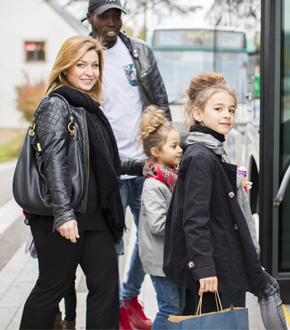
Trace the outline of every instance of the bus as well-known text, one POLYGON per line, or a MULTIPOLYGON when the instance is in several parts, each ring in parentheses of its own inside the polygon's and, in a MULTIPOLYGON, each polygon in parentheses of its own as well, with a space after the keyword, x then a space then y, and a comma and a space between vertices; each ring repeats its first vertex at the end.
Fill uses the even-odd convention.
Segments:
MULTIPOLYGON (((235 30, 230 28, 216 28, 212 27, 204 28, 191 28, 185 27, 171 28, 162 26, 158 26, 148 31, 146 41, 152 49, 154 53, 168 95, 173 121, 181 134, 181 139, 183 146, 186 135, 182 128, 183 121, 182 112, 182 106, 186 101, 186 96, 185 91, 191 79, 202 71, 207 70, 212 70, 223 74, 228 83, 237 91, 238 97, 238 106, 236 114, 236 125, 243 125, 249 121, 251 116, 247 109, 247 71, 249 46, 244 32, 235 30)), ((234 151, 232 157, 236 157, 234 151)), ((232 143, 237 143, 234 139, 232 143)))

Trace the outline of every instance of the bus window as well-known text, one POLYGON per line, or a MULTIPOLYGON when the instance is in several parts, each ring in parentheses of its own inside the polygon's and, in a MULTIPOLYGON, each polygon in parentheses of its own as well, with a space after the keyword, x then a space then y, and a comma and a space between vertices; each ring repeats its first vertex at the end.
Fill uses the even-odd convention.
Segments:
POLYGON ((232 86, 237 92, 238 99, 238 103, 246 104, 247 82, 247 61, 248 57, 247 53, 218 52, 216 56, 216 72, 224 73, 223 74, 228 84, 232 86))
POLYGON ((156 58, 157 64, 164 82, 170 103, 176 103, 181 104, 185 102, 185 90, 189 84, 190 80, 199 73, 204 70, 212 70, 213 66, 213 53, 205 51, 182 51, 160 50, 156 50, 154 53, 156 58))

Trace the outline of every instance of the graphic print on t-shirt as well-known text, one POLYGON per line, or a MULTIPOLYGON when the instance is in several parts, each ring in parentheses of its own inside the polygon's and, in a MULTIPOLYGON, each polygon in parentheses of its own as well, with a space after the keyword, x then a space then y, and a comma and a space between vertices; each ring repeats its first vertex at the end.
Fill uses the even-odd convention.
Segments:
POLYGON ((124 65, 123 67, 126 74, 126 76, 130 85, 135 86, 139 85, 138 84, 136 74, 136 70, 134 64, 127 64, 129 65, 124 65))

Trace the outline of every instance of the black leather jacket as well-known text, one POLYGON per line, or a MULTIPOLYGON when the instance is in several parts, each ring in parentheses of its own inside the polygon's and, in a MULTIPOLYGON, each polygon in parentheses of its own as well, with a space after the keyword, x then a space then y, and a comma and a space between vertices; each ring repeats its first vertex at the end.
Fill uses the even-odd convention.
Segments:
POLYGON ((172 121, 168 100, 164 84, 156 63, 156 60, 152 50, 145 42, 139 39, 133 38, 124 33, 120 31, 119 36, 125 45, 128 49, 133 59, 136 70, 138 85, 140 92, 143 104, 143 109, 152 104, 157 106, 161 109, 165 111, 165 116, 167 120, 172 121))
MULTIPOLYGON (((59 226, 68 221, 76 218, 74 211, 85 213, 86 207, 88 185, 89 163, 89 143, 85 109, 69 106, 60 96, 55 95, 45 97, 39 107, 35 114, 35 120, 37 133, 42 150, 45 172, 53 205, 54 223, 53 228, 54 230, 59 226), (75 210, 71 206, 71 199, 70 195, 71 189, 71 180, 69 172, 68 163, 71 160, 66 157, 67 146, 70 138, 68 128, 69 118, 71 111, 78 127, 79 141, 82 154, 82 161, 85 177, 83 190, 83 195, 80 202, 75 210)), ((143 160, 122 159, 121 163, 122 167, 122 174, 141 175, 143 167, 143 160)))

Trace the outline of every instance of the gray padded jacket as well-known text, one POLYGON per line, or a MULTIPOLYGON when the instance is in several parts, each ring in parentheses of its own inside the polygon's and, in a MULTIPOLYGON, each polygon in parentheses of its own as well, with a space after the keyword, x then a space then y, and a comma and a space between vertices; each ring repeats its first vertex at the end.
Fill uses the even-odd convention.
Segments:
POLYGON ((144 183, 141 199, 141 207, 139 219, 138 235, 139 249, 139 253, 144 272, 156 276, 164 277, 166 276, 163 271, 163 256, 164 234, 166 217, 172 194, 168 187, 163 183, 153 178, 147 178, 144 183))

